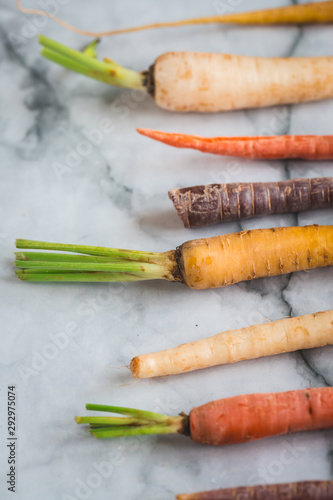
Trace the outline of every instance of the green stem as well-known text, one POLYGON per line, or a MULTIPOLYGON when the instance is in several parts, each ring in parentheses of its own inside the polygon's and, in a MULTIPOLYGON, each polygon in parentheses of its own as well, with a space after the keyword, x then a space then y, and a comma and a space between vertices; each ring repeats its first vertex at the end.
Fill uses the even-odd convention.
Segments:
POLYGON ((98 425, 98 427, 104 426, 108 426, 131 425, 136 425, 140 423, 137 418, 117 417, 75 417, 76 424, 83 424, 98 425))
POLYGON ((153 425, 142 425, 140 426, 136 426, 130 427, 126 426, 122 426, 106 428, 90 429, 90 434, 96 438, 103 439, 107 438, 126 437, 138 435, 168 434, 173 434, 179 432, 171 426, 153 425))
POLYGON ((188 425, 188 417, 184 415, 172 417, 157 413, 134 409, 111 406, 86 404, 86 409, 91 410, 115 413, 125 415, 125 417, 75 417, 75 421, 79 424, 90 424, 90 433, 97 438, 113 438, 127 436, 161 434, 172 434, 177 433, 186 434, 188 425))
POLYGON ((105 272, 119 272, 135 274, 145 273, 146 279, 152 279, 158 275, 159 271, 163 275, 165 271, 163 267, 159 270, 157 264, 152 264, 131 262, 125 261, 105 263, 68 262, 32 261, 14 261, 14 266, 22 268, 46 268, 50 270, 56 269, 69 271, 73 270, 94 272, 98 271, 105 272))
MULTIPOLYGON (((40 252, 15 252, 14 254, 17 260, 22 261, 40 261, 42 254, 44 263, 45 262, 81 262, 104 263, 124 261, 117 257, 116 256, 112 257, 88 256, 84 255, 75 255, 59 253, 48 253, 44 252, 41 254, 40 252)), ((129 260, 126 261, 129 262, 129 260)))
POLYGON ((160 258, 161 254, 159 253, 129 250, 114 248, 103 247, 82 245, 70 244, 53 243, 21 239, 16 239, 16 248, 25 249, 51 250, 58 251, 74 252, 89 255, 100 256, 133 260, 140 260, 143 262, 156 262, 156 259, 160 258))
POLYGON ((100 71, 90 69, 85 65, 78 63, 74 62, 73 60, 68 58, 49 49, 43 48, 40 54, 45 58, 63 67, 87 77, 100 81, 107 84, 112 84, 112 80, 108 74, 99 72, 100 71))
POLYGON ((25 248, 39 250, 58 250, 62 253, 38 252, 27 252, 23 251, 15 253, 16 259, 14 263, 17 268, 16 274, 20 280, 25 281, 70 282, 109 282, 134 281, 156 279, 166 279, 170 281, 175 281, 174 271, 176 267, 176 251, 157 253, 80 245, 61 244, 27 240, 17 240, 16 244, 17 248, 25 248), (80 252, 79 254, 63 253, 62 252, 80 252))
POLYGON ((120 414, 128 416, 133 416, 137 418, 163 422, 165 421, 165 415, 153 412, 124 407, 113 406, 93 404, 86 404, 86 409, 90 411, 100 411, 104 412, 120 414))
POLYGON ((153 278, 144 277, 140 274, 120 273, 92 272, 88 273, 78 272, 62 272, 56 273, 47 270, 43 271, 30 273, 29 270, 19 270, 15 272, 17 276, 21 281, 36 282, 91 282, 119 282, 142 281, 153 278))
POLYGON ((42 35, 39 35, 39 42, 43 47, 41 54, 48 59, 60 65, 76 72, 111 85, 137 89, 146 90, 144 83, 145 78, 143 73, 127 69, 112 61, 102 62, 94 58, 88 50, 83 53, 69 48, 42 35))

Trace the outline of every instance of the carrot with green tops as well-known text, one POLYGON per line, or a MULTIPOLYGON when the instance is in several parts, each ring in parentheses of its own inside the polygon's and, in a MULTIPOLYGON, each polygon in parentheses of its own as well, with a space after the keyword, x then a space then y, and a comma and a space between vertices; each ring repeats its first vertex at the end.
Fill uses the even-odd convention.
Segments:
POLYGON ((175 188, 169 191, 169 197, 175 206, 178 215, 185 227, 194 228, 219 223, 275 214, 291 213, 330 208, 333 208, 333 178, 325 177, 307 179, 295 179, 277 182, 241 183, 214 184, 181 188, 175 188))
POLYGON ((240 56, 227 54, 192 52, 169 52, 158 57, 148 71, 139 72, 125 68, 108 58, 103 62, 96 59, 95 41, 83 52, 75 51, 44 36, 39 36, 39 41, 43 47, 42 55, 48 59, 69 69, 108 84, 146 91, 153 97, 157 105, 168 110, 187 112, 191 111, 202 112, 212 112, 261 107, 327 99, 333 97, 333 57, 275 58, 240 56))
POLYGON ((135 356, 131 361, 130 368, 133 376, 137 378, 151 378, 185 373, 214 366, 228 364, 250 359, 324 346, 333 344, 333 309, 323 312, 285 319, 228 331, 203 339, 195 341, 157 352, 135 356))
POLYGON ((303 481, 301 482, 280 484, 251 486, 223 489, 187 494, 182 494, 176 496, 177 500, 265 500, 332 500, 333 496, 333 481, 303 481))
POLYGON ((219 445, 236 444, 294 432, 333 428, 333 387, 325 387, 291 391, 279 393, 242 395, 214 401, 192 409, 188 416, 183 413, 173 417, 134 409, 97 405, 87 405, 86 409, 122 414, 128 417, 74 417, 78 424, 90 424, 90 433, 97 438, 109 438, 147 434, 171 434, 178 433, 190 436, 192 440, 200 444, 219 445))
POLYGON ((328 23, 333 22, 333 1, 324 1, 299 5, 294 5, 247 12, 197 18, 180 21, 156 23, 130 28, 125 28, 100 32, 95 32, 79 29, 62 20, 53 14, 49 12, 36 9, 23 8, 20 0, 16 0, 17 7, 21 12, 49 17, 67 29, 86 36, 101 37, 128 33, 156 28, 162 28, 176 27, 190 25, 218 23, 223 24, 259 25, 274 24, 307 24, 328 23))
POLYGON ((322 226, 314 225, 310 226, 248 230, 236 233, 189 241, 174 250, 162 253, 158 253, 79 245, 70 245, 17 239, 16 246, 22 249, 53 250, 64 252, 78 252, 84 255, 69 255, 65 253, 17 252, 15 266, 19 268, 16 272, 19 279, 26 281, 46 281, 50 282, 81 281, 95 282, 134 281, 156 279, 181 282, 192 289, 203 289, 220 287, 251 279, 280 275, 297 271, 333 265, 333 226, 322 226))
POLYGON ((137 130, 140 134, 174 147, 195 149, 206 153, 252 159, 278 160, 285 159, 298 159, 320 161, 329 160, 333 159, 333 135, 292 135, 270 136, 246 137, 214 137, 210 138, 178 133, 168 133, 149 129, 139 128, 137 130))

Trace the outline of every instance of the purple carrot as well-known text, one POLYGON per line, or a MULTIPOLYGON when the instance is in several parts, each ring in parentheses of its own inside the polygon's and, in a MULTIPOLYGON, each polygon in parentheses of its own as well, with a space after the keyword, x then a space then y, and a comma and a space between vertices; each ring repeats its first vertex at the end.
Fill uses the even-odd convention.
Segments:
POLYGON ((333 500, 333 481, 306 481, 304 482, 292 483, 269 485, 265 485, 224 489, 202 492, 191 494, 185 494, 177 495, 177 500, 333 500))
POLYGON ((197 227, 267 215, 299 212, 333 207, 333 178, 328 177, 308 179, 297 179, 278 182, 256 183, 240 183, 204 185, 178 189, 178 187, 169 191, 169 195, 184 226, 190 228, 197 227))

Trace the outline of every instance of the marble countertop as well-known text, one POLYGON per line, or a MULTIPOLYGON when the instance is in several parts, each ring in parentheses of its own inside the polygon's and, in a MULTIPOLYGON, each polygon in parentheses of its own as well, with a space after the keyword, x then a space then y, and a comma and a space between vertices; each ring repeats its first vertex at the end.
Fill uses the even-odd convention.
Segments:
MULTIPOLYGON (((84 414, 86 402, 131 406, 173 415, 214 399, 250 392, 264 392, 333 385, 332 347, 260 359, 162 379, 133 382, 127 366, 134 355, 158 350, 237 327, 333 308, 332 282, 333 268, 244 283, 224 289, 196 292, 179 285, 161 281, 126 284, 28 284, 16 280, 11 259, 16 238, 165 251, 189 239, 252 228, 314 223, 331 224, 332 211, 271 217, 195 230, 184 230, 166 193, 170 188, 217 182, 281 180, 298 177, 333 176, 333 165, 328 162, 250 162, 170 148, 140 136, 135 129, 143 127, 211 136, 217 135, 294 134, 333 134, 333 101, 269 109, 207 115, 170 113, 157 108, 151 98, 110 87, 61 69, 38 56, 37 31, 79 49, 90 39, 66 31, 49 19, 33 19, 17 12, 13 2, 0 0, 0 148, 1 334, 0 451, 1 471, 6 471, 6 386, 16 384, 18 424, 18 467, 16 499, 33 500, 41 498, 66 500, 118 498, 124 500, 172 500, 176 493, 262 483, 333 478, 333 431, 305 433, 223 448, 200 446, 180 436, 136 438, 97 442, 72 421, 75 414, 84 414), (112 130, 86 152, 81 143, 107 119, 112 120, 112 130)), ((246 28, 214 25, 145 32, 102 40, 99 52, 137 70, 146 69, 160 53, 174 50, 196 50, 267 56, 333 55, 332 27, 246 28)), ((85 29, 104 29, 220 13, 224 9, 242 10, 268 7, 264 0, 211 2, 180 2, 169 0, 167 4, 145 0, 140 2, 96 0, 82 5, 73 0, 25 1, 27 7, 50 5, 65 20, 85 29)), ((3 473, 0 480, 1 498, 9 498, 3 473)), ((269 1, 271 7, 288 1, 269 1)))

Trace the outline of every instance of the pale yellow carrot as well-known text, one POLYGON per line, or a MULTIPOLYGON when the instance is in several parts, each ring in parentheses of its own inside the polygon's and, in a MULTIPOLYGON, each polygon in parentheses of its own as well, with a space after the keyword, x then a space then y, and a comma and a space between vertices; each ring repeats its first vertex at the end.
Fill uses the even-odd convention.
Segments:
POLYGON ((158 352, 136 356, 132 361, 130 365, 133 376, 137 378, 148 378, 179 374, 205 368, 251 359, 304 349, 313 348, 333 344, 333 310, 266 323, 224 332, 204 339, 188 343, 158 352))
POLYGON ((169 110, 180 111, 218 112, 239 109, 264 107, 282 104, 321 100, 333 97, 333 57, 299 58, 272 58, 241 56, 225 54, 190 52, 171 52, 162 55, 157 58, 154 65, 154 98, 158 106, 169 110))
POLYGON ((48 59, 69 69, 111 85, 133 88, 148 92, 154 99, 157 105, 167 110, 186 112, 190 111, 203 112, 214 112, 320 100, 333 97, 333 57, 275 58, 252 57, 223 54, 191 52, 171 52, 159 56, 148 71, 135 71, 125 68, 109 59, 102 61, 96 60, 95 43, 82 53, 66 47, 44 36, 40 36, 39 41, 43 46, 42 55, 48 59))

